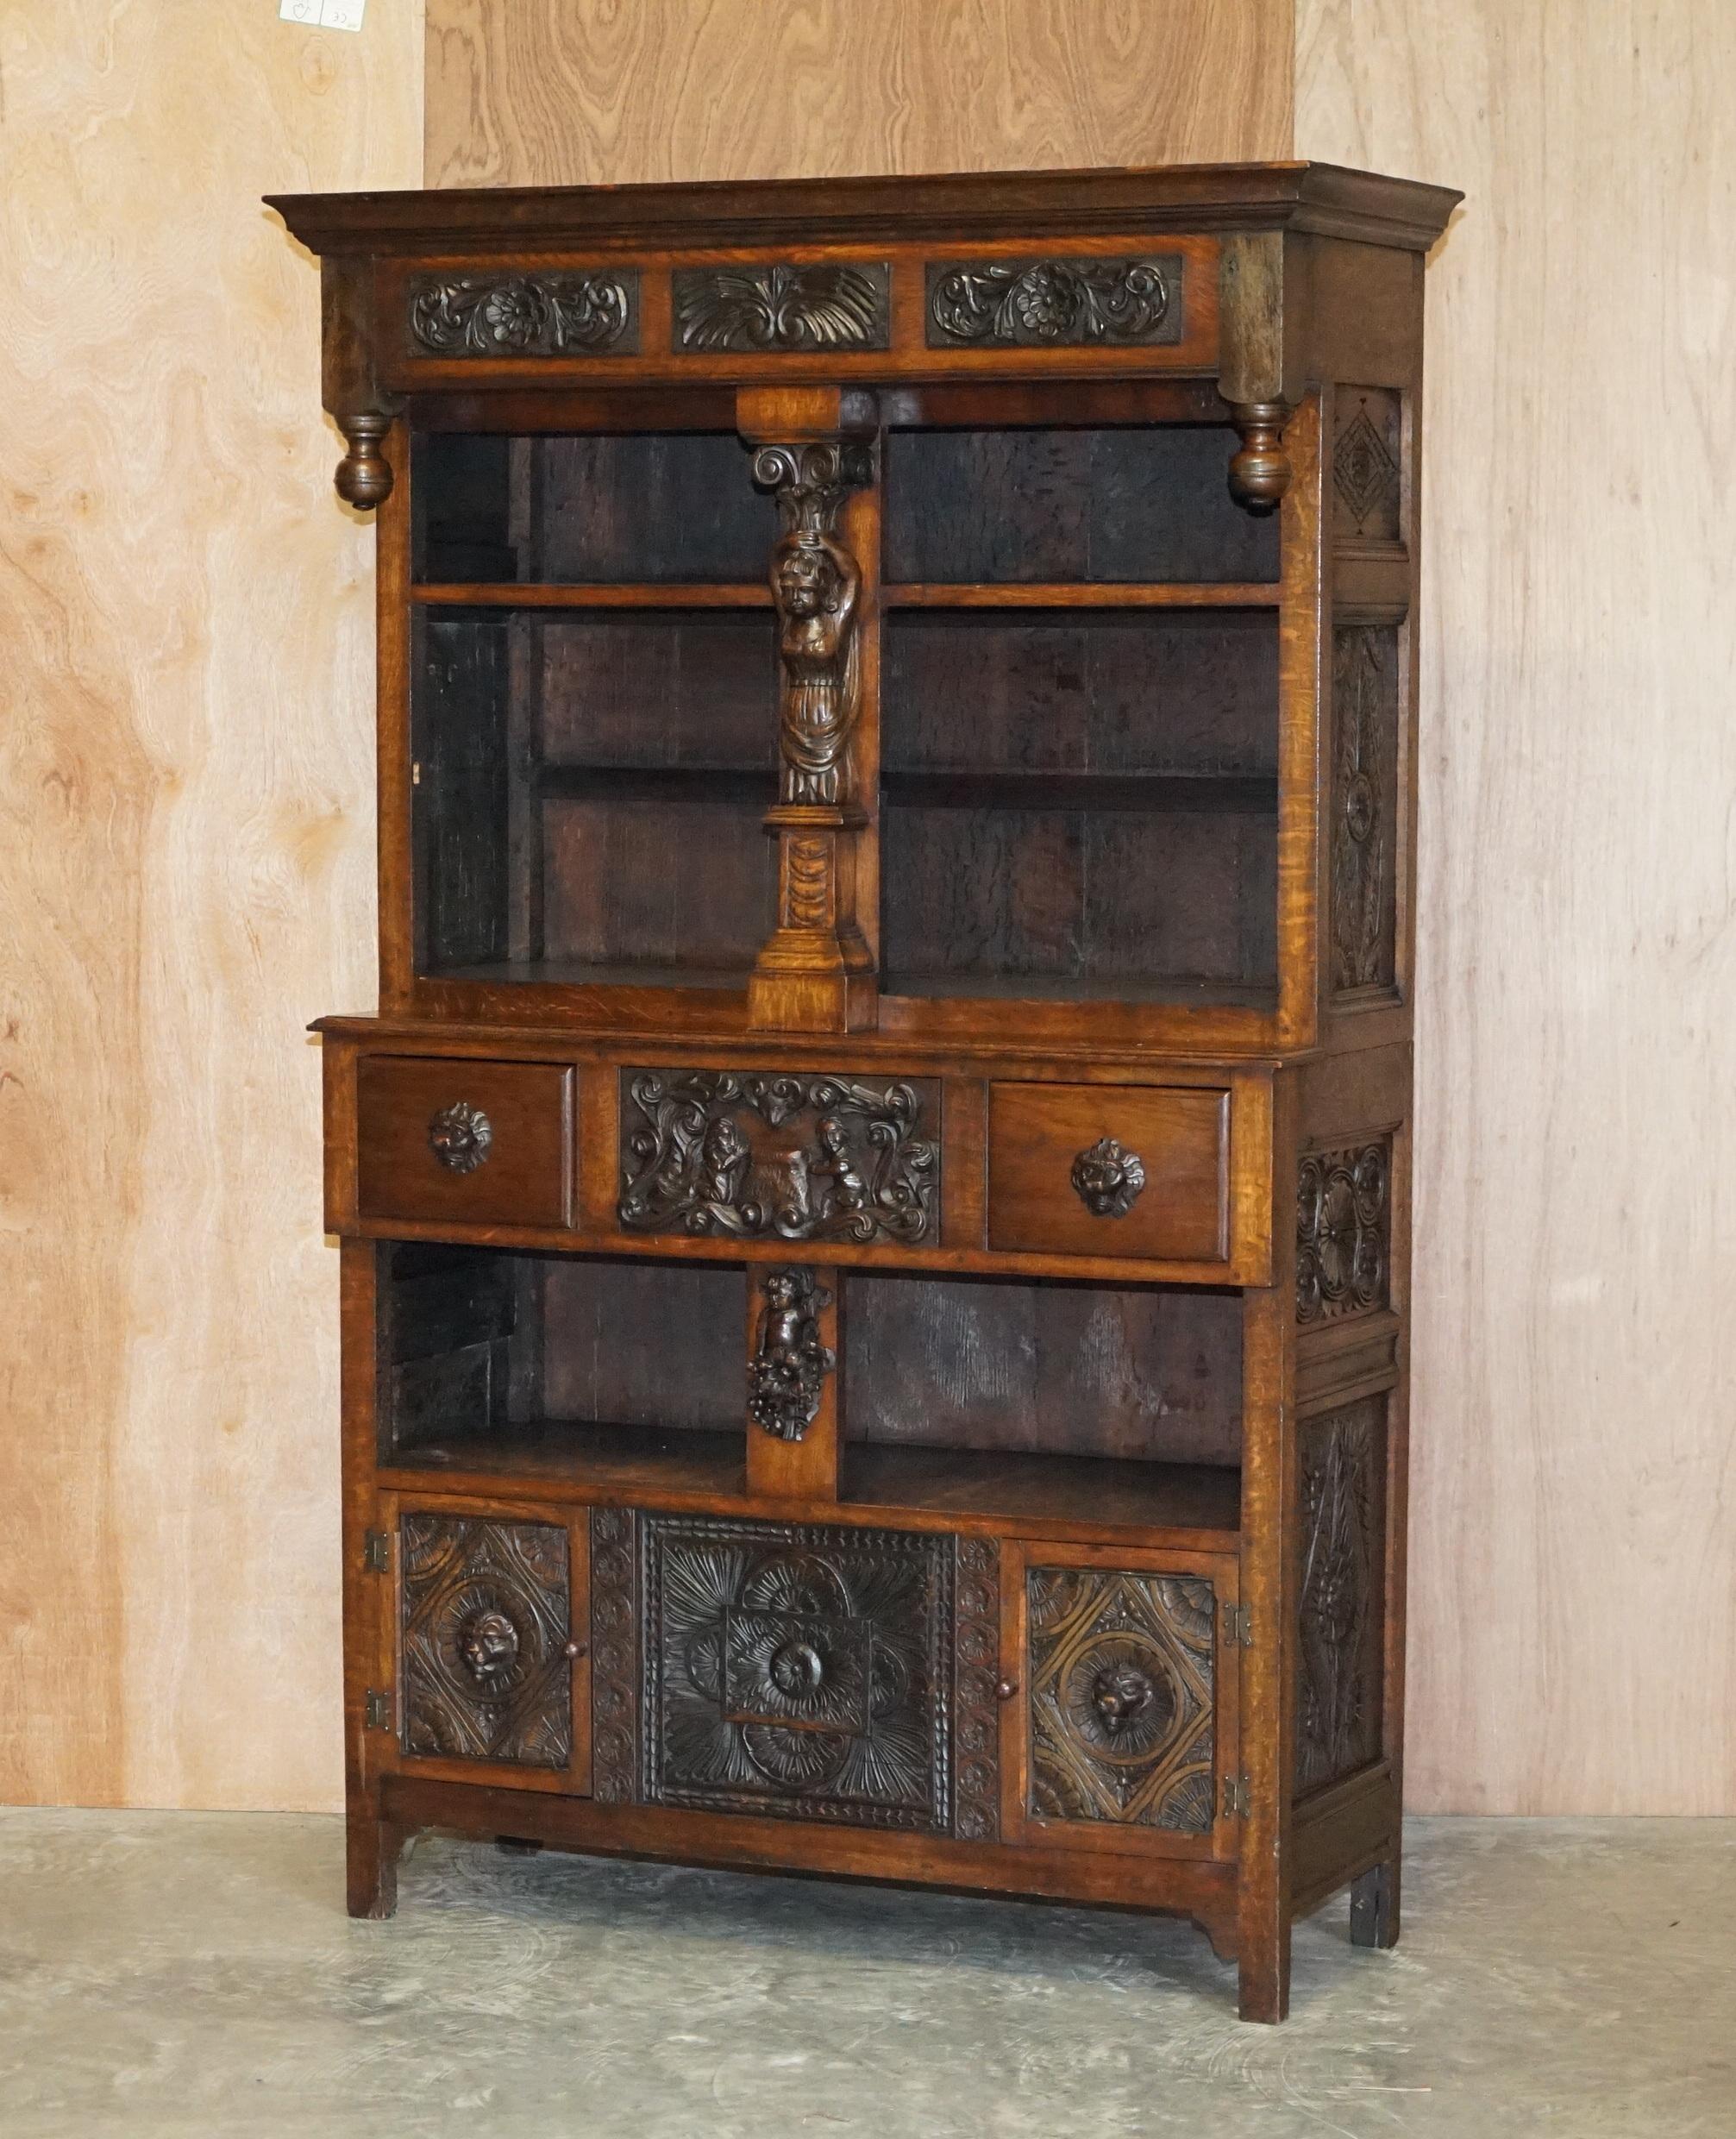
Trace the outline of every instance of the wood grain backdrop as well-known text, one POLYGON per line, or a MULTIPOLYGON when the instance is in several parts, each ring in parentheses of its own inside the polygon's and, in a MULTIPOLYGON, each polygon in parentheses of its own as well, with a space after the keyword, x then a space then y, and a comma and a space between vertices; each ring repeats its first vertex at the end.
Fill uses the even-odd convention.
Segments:
POLYGON ((269 0, 58 0, 3 10, 0 279, 0 1799, 250 1807, 331 1805, 339 1795, 335 1258, 320 1232, 317 1054, 302 1028, 325 1008, 372 1005, 371 535, 331 495, 337 441, 318 414, 317 272, 259 204, 264 189, 418 182, 421 30, 413 9, 378 0, 361 36, 283 25, 269 0))
POLYGON ((1736 1812, 1736 621, 1725 514, 1736 453, 1736 8, 1714 0, 1298 0, 1298 152, 1450 181, 1469 195, 1430 274, 1421 727, 1420 1042, 1409 1798, 1419 1809, 1583 1813, 1736 1812))

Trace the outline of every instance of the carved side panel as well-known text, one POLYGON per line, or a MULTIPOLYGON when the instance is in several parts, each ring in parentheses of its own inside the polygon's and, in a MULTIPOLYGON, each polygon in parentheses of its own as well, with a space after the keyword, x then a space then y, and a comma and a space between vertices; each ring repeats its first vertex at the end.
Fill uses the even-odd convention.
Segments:
POLYGON ((1030 1753, 1028 1810, 1045 1820, 1125 1823, 1209 1837, 1215 1822, 1213 1709, 1216 1619, 1214 1588, 1205 1578, 1032 1565, 1026 1574, 1030 1753))
POLYGON ((955 1698, 954 1756, 956 1786, 954 1828, 961 1840, 998 1841, 1000 1837, 1000 1718, 996 1687, 999 1677, 1000 1622, 1000 1547, 993 1539, 967 1537, 957 1540, 956 1578, 955 1698))
POLYGON ((886 349, 889 336, 889 269, 886 265, 783 264, 679 269, 673 275, 674 310, 672 347, 677 354, 816 350, 886 349))
POLYGON ((1394 985, 1395 974, 1400 676, 1397 632, 1392 626, 1346 626, 1333 632, 1334 768, 1330 822, 1332 987, 1336 993, 1394 985))
POLYGON ((1303 1421, 1299 1429, 1302 1544, 1298 1615, 1295 1792, 1299 1797, 1353 1773, 1380 1757, 1382 1731, 1386 1397, 1376 1396, 1303 1421))
POLYGON ((1337 543, 1399 542, 1401 537, 1401 401, 1398 392, 1343 386, 1335 392, 1332 458, 1332 534, 1337 543))
POLYGON ((599 1507, 592 1510, 591 1531, 592 1764, 592 1796, 600 1803, 633 1803, 637 1794, 637 1752, 641 1708, 637 1607, 638 1575, 637 1519, 633 1511, 599 1507))
POLYGON ((572 1758, 569 1543, 564 1527, 415 1512, 401 1522, 403 1749, 408 1754, 562 1769, 572 1758))
POLYGON ((1297 1321, 1304 1327, 1339 1320, 1388 1305, 1391 1226, 1391 1138, 1384 1137, 1351 1145, 1304 1152, 1300 1167, 1297 1216, 1297 1321))
POLYGON ((926 270, 926 342, 931 348, 965 346, 988 348, 1172 344, 1181 341, 1183 325, 1181 255, 1165 255, 1133 259, 1083 258, 930 263, 926 270))
POLYGON ((548 358, 636 354, 639 343, 637 271, 630 269, 592 273, 547 271, 534 273, 423 275, 410 285, 407 323, 410 348, 415 354, 448 358, 548 358))
POLYGON ((782 1076, 741 1072, 629 1070, 622 1071, 619 1223, 628 1232, 828 1241, 921 1243, 937 1238, 940 1181, 938 1087, 931 1082, 862 1082, 846 1076, 782 1076))
POLYGON ((954 1540, 938 1535, 644 1515, 642 1627, 645 1690, 641 1757, 646 1802, 942 1834, 949 1829, 954 1540))

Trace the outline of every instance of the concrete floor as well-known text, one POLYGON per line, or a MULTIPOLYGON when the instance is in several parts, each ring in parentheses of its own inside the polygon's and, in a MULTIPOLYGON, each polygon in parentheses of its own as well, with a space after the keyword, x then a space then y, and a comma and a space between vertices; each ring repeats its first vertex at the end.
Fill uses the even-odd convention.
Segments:
POLYGON ((1736 2112, 1736 1822, 1417 1821, 1409 1830, 1406 1940, 1392 1955, 1351 1949, 1341 1902, 1298 1931, 1292 2021, 1270 2030, 1233 2019, 1233 1974, 1191 1929, 1163 1921, 498 1851, 424 1837, 404 1866, 396 1922, 354 1924, 342 1913, 339 1823, 301 1816, 0 1811, 0 2132, 8 2139, 96 2135, 398 2139, 780 2139, 787 2134, 1124 2139, 1183 2132, 1192 2139, 1733 2139, 1736 2112))

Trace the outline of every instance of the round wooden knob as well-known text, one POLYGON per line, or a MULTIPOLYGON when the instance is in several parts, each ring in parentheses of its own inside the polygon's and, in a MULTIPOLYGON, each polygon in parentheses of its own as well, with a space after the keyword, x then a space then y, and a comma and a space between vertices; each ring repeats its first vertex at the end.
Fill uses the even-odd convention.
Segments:
POLYGON ((583 1657, 587 1652, 587 1644, 576 1641, 570 1641, 565 1646, 564 1655, 569 1659, 577 1659, 583 1657))
POLYGON ((1018 1681, 1012 1678, 1003 1678, 998 1682, 995 1689, 997 1698, 1004 1702, 1012 1699, 1018 1690, 1018 1681))

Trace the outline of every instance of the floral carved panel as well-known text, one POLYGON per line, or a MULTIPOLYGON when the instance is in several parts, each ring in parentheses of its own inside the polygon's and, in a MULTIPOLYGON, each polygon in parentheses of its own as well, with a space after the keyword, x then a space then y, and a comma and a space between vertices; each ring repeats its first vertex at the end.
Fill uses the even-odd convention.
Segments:
POLYGON ((1377 1395, 1304 1421, 1299 1431, 1302 1542, 1298 1613, 1295 1789, 1299 1797, 1341 1779, 1378 1759, 1382 1747, 1386 1398, 1377 1395))
POLYGON ((418 277, 410 285, 407 322, 410 347, 416 354, 445 358, 555 358, 636 354, 638 347, 638 277, 636 270, 589 272, 551 271, 498 275, 455 273, 418 277))
POLYGON ((1297 1321, 1304 1327, 1341 1320, 1385 1307, 1388 1303, 1391 1226, 1391 1139, 1384 1137, 1344 1146, 1304 1152, 1299 1170, 1296 1246, 1297 1321))
POLYGON ((921 1243, 938 1234, 938 1088, 932 1082, 864 1082, 844 1076, 804 1076, 728 1071, 626 1070, 622 1074, 619 1222, 627 1232, 789 1240, 921 1243))
POLYGON ((1075 258, 930 263, 926 271, 926 339, 929 347, 1034 348, 1101 345, 1158 345, 1179 342, 1182 335, 1181 258, 1169 254, 1137 259, 1075 258))
POLYGON ((947 1832, 951 1822, 950 1703, 955 1541, 949 1536, 649 1515, 642 1515, 643 1797, 651 1803, 916 1831, 947 1832))
POLYGON ((1213 1832, 1215 1593, 1209 1580, 1189 1577, 1033 1565, 1026 1572, 1030 1748, 1029 1811, 1045 1820, 1124 1823, 1204 1836, 1213 1832))
POLYGON ((418 1513, 405 1515, 401 1524, 403 1744, 406 1754, 565 1769, 572 1757, 569 1540, 561 1527, 418 1513))
POLYGON ((1336 993, 1392 986, 1395 978, 1396 896, 1399 840, 1398 734, 1400 700, 1397 631, 1392 626, 1346 626, 1333 632, 1334 767, 1330 819, 1332 985, 1336 993))

